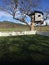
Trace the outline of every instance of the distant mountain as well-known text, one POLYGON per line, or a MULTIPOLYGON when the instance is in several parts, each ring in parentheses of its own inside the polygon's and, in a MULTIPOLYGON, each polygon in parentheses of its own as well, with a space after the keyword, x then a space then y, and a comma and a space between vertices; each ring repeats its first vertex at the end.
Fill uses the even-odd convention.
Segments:
POLYGON ((0 22, 0 28, 16 28, 14 27, 18 28, 16 27, 22 27, 23 26, 24 27, 28 25, 19 24, 21 23, 16 23, 8 21, 2 21, 4 22, 0 22))

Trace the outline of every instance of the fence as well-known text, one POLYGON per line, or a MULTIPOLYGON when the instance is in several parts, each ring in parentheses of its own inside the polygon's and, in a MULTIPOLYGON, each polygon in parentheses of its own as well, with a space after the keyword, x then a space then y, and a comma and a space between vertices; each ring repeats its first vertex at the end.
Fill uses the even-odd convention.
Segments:
POLYGON ((21 32, 0 32, 0 36, 12 36, 23 35, 27 35, 36 34, 36 31, 25 31, 21 32))
POLYGON ((49 32, 48 32, 36 31, 36 34, 40 35, 47 36, 49 37, 49 32))
POLYGON ((38 34, 39 35, 48 36, 49 38, 49 32, 45 32, 39 31, 23 31, 21 32, 0 32, 0 36, 13 36, 24 35, 31 35, 34 34, 32 35, 38 34))

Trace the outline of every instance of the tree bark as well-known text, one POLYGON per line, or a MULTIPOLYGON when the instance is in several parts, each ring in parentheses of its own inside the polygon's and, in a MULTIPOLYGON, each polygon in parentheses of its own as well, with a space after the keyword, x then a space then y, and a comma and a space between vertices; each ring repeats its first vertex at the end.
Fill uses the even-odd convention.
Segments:
POLYGON ((33 31, 34 29, 34 22, 31 22, 30 30, 33 31))
POLYGON ((33 31, 34 29, 34 23, 35 25, 34 20, 34 16, 31 16, 31 21, 30 30, 33 31))

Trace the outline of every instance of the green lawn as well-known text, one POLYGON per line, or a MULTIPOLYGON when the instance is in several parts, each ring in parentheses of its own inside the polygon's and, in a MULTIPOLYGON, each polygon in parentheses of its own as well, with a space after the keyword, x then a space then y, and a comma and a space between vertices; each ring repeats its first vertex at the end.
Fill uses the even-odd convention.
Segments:
POLYGON ((17 36, 13 37, 0 37, 0 61, 8 61, 13 62, 17 60, 18 61, 29 60, 37 62, 44 62, 49 61, 49 37, 42 36, 38 35, 31 35, 27 36, 19 36, 15 37, 17 36))

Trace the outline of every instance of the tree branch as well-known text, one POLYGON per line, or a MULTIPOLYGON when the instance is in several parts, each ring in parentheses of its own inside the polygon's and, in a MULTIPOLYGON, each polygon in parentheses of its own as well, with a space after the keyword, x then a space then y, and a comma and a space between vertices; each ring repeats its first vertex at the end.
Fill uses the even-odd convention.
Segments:
POLYGON ((27 24, 30 28, 30 26, 27 22, 26 23, 24 19, 19 19, 14 17, 13 19, 18 20, 21 22, 27 24))

